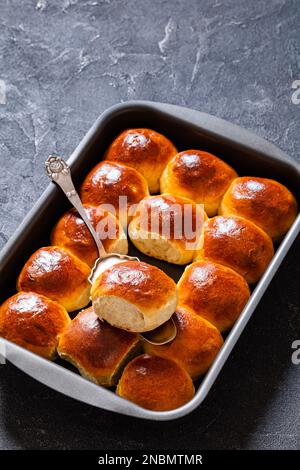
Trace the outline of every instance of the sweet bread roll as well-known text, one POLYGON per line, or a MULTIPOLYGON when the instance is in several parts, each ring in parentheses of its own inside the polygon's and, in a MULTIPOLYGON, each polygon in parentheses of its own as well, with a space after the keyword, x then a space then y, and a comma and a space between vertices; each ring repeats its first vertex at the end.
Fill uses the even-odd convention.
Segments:
POLYGON ((25 264, 17 280, 17 291, 32 291, 46 296, 53 300, 58 302, 64 306, 68 311, 72 311, 80 309, 84 307, 89 303, 90 285, 88 278, 91 269, 84 263, 65 249, 55 246, 49 246, 41 248, 34 252, 25 264))
POLYGON ((142 407, 155 411, 168 411, 182 406, 193 398, 195 392, 192 380, 186 371, 175 362, 165 358, 144 354, 132 360, 125 368, 118 384, 117 391, 118 395, 129 400, 142 407))
POLYGON ((192 261, 203 227, 204 222, 207 218, 203 209, 187 198, 183 198, 169 194, 164 194, 157 196, 152 196, 144 198, 139 204, 135 214, 128 228, 128 234, 133 244, 143 253, 149 256, 179 265, 186 264, 192 261))
POLYGON ((119 263, 104 271, 95 281, 92 286, 91 295, 93 306, 97 315, 102 319, 119 328, 134 332, 140 332, 149 331, 159 326, 169 319, 175 310, 177 305, 177 288, 175 282, 162 271, 156 267, 142 262, 132 261, 128 261, 119 263))
POLYGON ((284 186, 276 181, 270 179, 255 177, 241 177, 234 180, 225 194, 218 212, 222 215, 234 215, 243 217, 253 222, 266 232, 272 239, 276 240, 281 238, 288 230, 297 216, 297 203, 291 192, 284 186))
POLYGON ((135 205, 143 198, 149 194, 147 182, 143 176, 134 169, 114 162, 104 161, 94 167, 87 176, 81 186, 80 194, 83 203, 97 206, 101 205, 105 205, 104 209, 108 210, 119 218, 123 226, 127 226, 127 217, 130 216, 130 208, 135 205))
POLYGON ((200 242, 196 255, 196 260, 201 260, 206 259, 227 266, 231 268, 243 276, 249 284, 256 283, 260 278, 266 269, 274 254, 273 244, 271 239, 266 233, 253 223, 243 218, 231 216, 218 216, 206 221, 204 225, 203 238, 200 242))
POLYGON ((179 305, 183 306, 213 324, 222 332, 227 330, 232 327, 242 311, 250 296, 250 291, 248 285, 243 277, 228 267, 208 261, 201 261, 190 264, 185 270, 178 283, 179 305))
POLYGON ((61 336, 59 341, 58 352, 61 357, 74 365, 84 377, 100 385, 109 387, 116 384, 120 374, 120 370, 133 355, 137 348, 139 340, 138 335, 121 330, 101 321, 95 313, 92 306, 80 312, 72 321, 68 327, 61 336))
POLYGON ((221 335, 217 328, 203 318, 193 313, 184 307, 178 306, 172 318, 173 318, 177 328, 177 334, 175 339, 171 342, 167 344, 159 346, 144 342, 144 351, 149 354, 158 356, 173 360, 186 370, 191 376, 193 380, 204 374, 209 368, 223 344, 223 340, 221 335))
POLYGON ((231 182, 237 175, 233 168, 217 157, 207 152, 199 150, 188 150, 179 153, 168 163, 162 175, 160 182, 160 191, 163 193, 172 193, 176 195, 186 197, 191 199, 198 204, 204 204, 204 208, 209 217, 214 216, 217 212, 219 204, 224 194, 231 182))
POLYGON ((58 341, 60 336, 70 323, 70 319, 68 314, 64 307, 58 303, 51 300, 44 296, 31 292, 19 292, 5 301, 0 308, 0 336, 21 346, 47 359, 52 360, 55 358, 58 341))
MULTIPOLYGON (((92 268, 98 256, 98 250, 89 230, 83 220, 75 209, 71 209, 60 218, 53 230, 51 236, 51 244, 65 248, 92 268)), ((106 252, 111 253, 127 254, 128 250, 128 244, 126 236, 122 227, 116 217, 110 213, 96 206, 84 205, 86 211, 89 218, 105 248, 106 252)))
POLYGON ((161 134, 150 129, 140 128, 138 129, 129 129, 122 132, 111 144, 105 154, 105 160, 115 161, 134 168, 144 176, 148 183, 150 192, 155 193, 159 193, 159 180, 163 170, 168 162, 177 152, 177 150, 170 140, 161 134))

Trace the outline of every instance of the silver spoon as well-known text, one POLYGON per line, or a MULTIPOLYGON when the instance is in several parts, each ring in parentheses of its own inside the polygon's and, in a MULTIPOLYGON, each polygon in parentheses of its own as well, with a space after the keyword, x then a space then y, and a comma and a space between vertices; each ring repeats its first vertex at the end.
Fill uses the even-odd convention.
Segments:
MULTIPOLYGON (((73 183, 69 166, 60 156, 50 155, 45 163, 46 174, 59 186, 80 215, 90 232, 96 244, 99 256, 93 267, 88 281, 92 284, 99 274, 111 266, 118 263, 126 261, 141 261, 136 257, 106 252, 102 243, 89 219, 82 203, 73 183)), ((148 332, 139 333, 144 340, 155 345, 161 345, 169 343, 176 337, 177 329, 173 319, 171 317, 169 320, 155 329, 148 332)))

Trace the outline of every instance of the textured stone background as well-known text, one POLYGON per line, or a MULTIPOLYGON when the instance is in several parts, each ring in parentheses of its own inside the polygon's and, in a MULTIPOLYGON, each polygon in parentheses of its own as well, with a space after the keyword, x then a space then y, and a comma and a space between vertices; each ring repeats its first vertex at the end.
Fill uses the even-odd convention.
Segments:
MULTIPOLYGON (((300 106, 291 102, 293 80, 300 79, 300 4, 298 0, 176 0, 80 0, 0 0, 0 205, 0 247, 6 242, 48 183, 43 173, 44 158, 52 151, 68 156, 100 113, 110 105, 132 99, 146 99, 180 104, 214 114, 241 125, 272 141, 299 161, 300 134, 299 121, 300 106)), ((291 342, 300 338, 299 289, 300 245, 298 240, 293 247, 205 403, 190 416, 173 423, 150 423, 111 414, 76 402, 47 389, 10 366, 0 366, 0 448, 37 448, 152 449, 300 448, 300 366, 291 365, 291 342)))

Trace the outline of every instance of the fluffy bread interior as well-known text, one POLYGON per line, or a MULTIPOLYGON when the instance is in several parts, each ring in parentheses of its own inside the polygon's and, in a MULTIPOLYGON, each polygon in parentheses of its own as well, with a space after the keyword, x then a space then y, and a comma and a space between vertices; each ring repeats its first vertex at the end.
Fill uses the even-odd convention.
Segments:
POLYGON ((149 256, 175 264, 182 265, 192 262, 194 254, 194 250, 189 249, 185 249, 182 247, 175 241, 170 240, 163 236, 158 234, 153 235, 149 232, 137 228, 137 224, 134 219, 129 225, 128 230, 129 237, 138 250, 149 256))
POLYGON ((144 311, 132 303, 120 297, 114 296, 96 296, 93 300, 93 306, 95 311, 99 318, 107 321, 110 325, 132 332, 141 332, 150 331, 156 328, 165 322, 171 317, 175 310, 177 305, 177 290, 160 309, 144 311))

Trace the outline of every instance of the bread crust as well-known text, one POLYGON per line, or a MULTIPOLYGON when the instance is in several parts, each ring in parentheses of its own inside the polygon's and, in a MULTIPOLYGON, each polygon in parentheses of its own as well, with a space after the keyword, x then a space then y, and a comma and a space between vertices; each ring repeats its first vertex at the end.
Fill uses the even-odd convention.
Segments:
POLYGON ((109 387, 115 385, 120 372, 120 369, 137 348, 139 341, 138 335, 113 327, 107 323, 101 321, 94 311, 93 307, 89 307, 78 314, 72 321, 68 327, 61 336, 59 341, 58 352, 62 358, 72 363, 80 371, 81 375, 98 384, 109 387))
POLYGON ((222 332, 231 328, 239 316, 250 297, 250 290, 247 283, 243 277, 232 269, 210 261, 202 260, 204 261, 194 262, 186 268, 178 283, 179 305, 189 309, 196 314, 202 317, 214 325, 222 332))
POLYGON ((150 196, 143 199, 139 204, 132 220, 129 225, 128 231, 131 241, 140 251, 149 256, 176 264, 186 264, 192 261, 194 254, 196 248, 202 232, 204 222, 208 217, 202 208, 189 199, 169 194, 162 194, 157 196, 150 196))
POLYGON ((148 185, 144 177, 133 168, 114 162, 106 161, 102 161, 91 170, 82 183, 80 190, 81 199, 83 203, 97 206, 102 205, 109 205, 110 211, 121 220, 123 227, 127 222, 126 217, 129 216, 130 208, 135 205, 144 197, 149 195, 148 185), (121 211, 119 209, 119 196, 127 196, 127 203, 121 211))
POLYGON ((167 297, 175 292, 176 288, 175 282, 162 271, 158 268, 143 262, 133 261, 126 261, 128 262, 119 263, 103 272, 95 282, 92 288, 92 296, 99 294, 113 295, 118 296, 137 305, 141 308, 146 309, 150 315, 152 310, 160 307, 162 303, 165 303, 167 297))
MULTIPOLYGON (((99 256, 97 248, 88 228, 83 220, 75 209, 71 209, 64 214, 59 220, 53 229, 51 236, 51 241, 52 245, 60 246, 66 249, 85 263, 92 267, 99 256)), ((114 253, 127 254, 128 250, 128 245, 125 233, 117 218, 110 213, 98 207, 85 204, 84 208, 94 228, 101 236, 99 236, 107 253, 114 253), (97 226, 104 230, 97 231, 97 226)))
POLYGON ((52 360, 56 358, 56 350, 58 342, 60 336, 71 321, 67 312, 62 305, 34 292, 19 292, 6 300, 0 307, 0 336, 21 346, 47 359, 52 360))
POLYGON ((249 284, 256 283, 263 274, 272 258, 274 254, 273 244, 271 238, 262 230, 250 221, 240 217, 232 216, 217 216, 206 221, 204 225, 203 238, 200 242, 201 247, 196 253, 196 260, 201 260, 205 259, 222 264, 231 268, 243 276, 249 284))
POLYGON ((167 165, 161 177, 160 184, 160 189, 162 193, 172 193, 176 195, 189 198, 199 204, 204 204, 204 208, 206 212, 210 217, 216 214, 221 200, 232 180, 237 177, 235 170, 222 160, 214 155, 205 151, 192 149, 178 153, 167 165))
POLYGON ((274 240, 280 240, 290 227, 296 218, 298 210, 296 200, 291 192, 283 185, 278 182, 271 179, 255 177, 242 177, 234 179, 224 196, 219 209, 219 215, 234 215, 243 217, 251 221, 257 225, 269 235, 274 240))
POLYGON ((31 291, 36 292, 62 304, 68 311, 73 311, 85 307, 89 302, 90 285, 88 279, 90 272, 90 268, 84 263, 68 251, 63 248, 55 246, 48 246, 39 249, 33 253, 25 264, 17 280, 17 291, 31 291))
POLYGON ((156 267, 143 262, 129 261, 119 263, 106 270, 97 278, 92 287, 91 296, 93 305, 98 316, 114 326, 134 332, 140 332, 152 330, 168 320, 176 309, 178 296, 175 282, 162 271, 156 267))
POLYGON ((117 390, 118 395, 127 399, 147 409, 155 411, 167 411, 182 406, 193 398, 195 392, 192 380, 186 371, 175 362, 165 358, 144 354, 132 360, 125 368, 118 385, 117 390))
POLYGON ((167 344, 159 346, 144 342, 143 345, 145 353, 152 355, 157 355, 175 361, 189 373, 193 380, 206 373, 213 362, 216 356, 223 344, 223 339, 218 329, 208 321, 184 307, 178 306, 172 318, 176 324, 177 330, 176 338, 171 342, 167 344))
POLYGON ((136 169, 144 176, 148 183, 151 194, 159 192, 159 179, 163 170, 168 162, 177 152, 176 148, 168 138, 158 132, 145 128, 137 128, 135 129, 128 129, 120 133, 116 139, 110 145, 105 154, 103 159, 121 163, 136 169))

